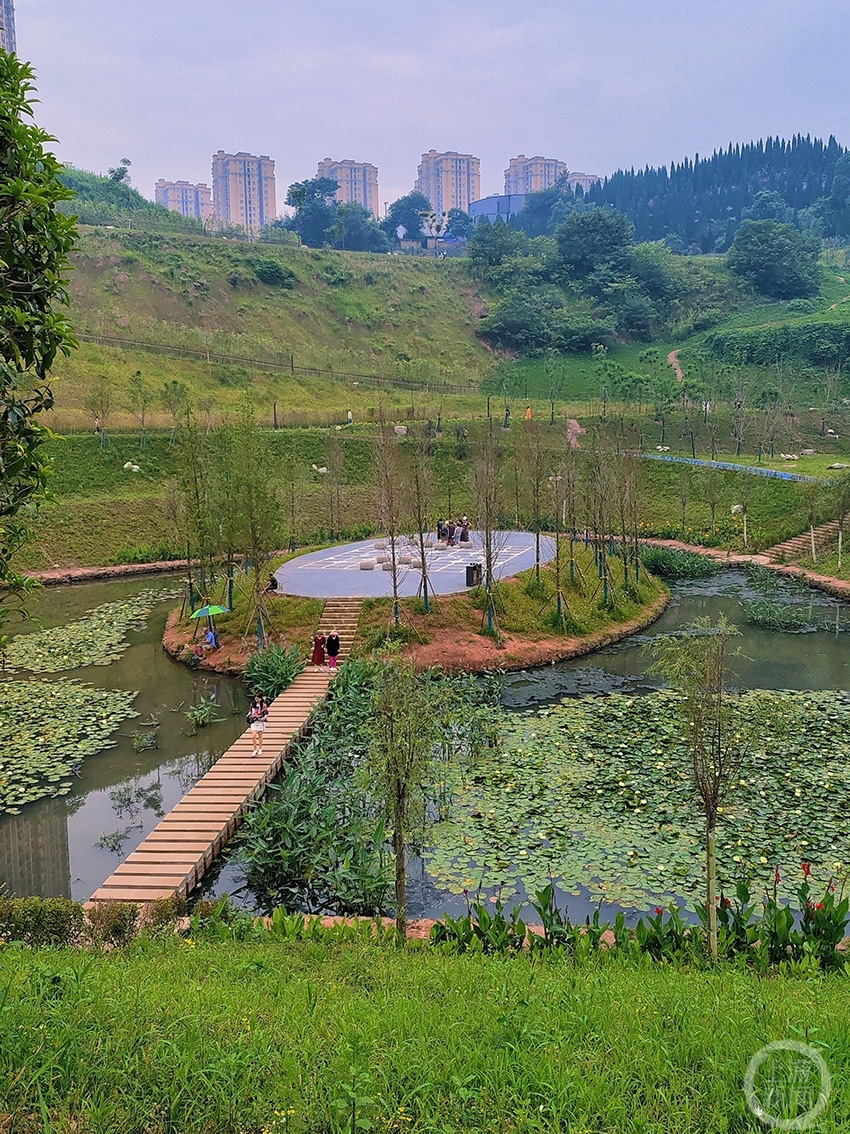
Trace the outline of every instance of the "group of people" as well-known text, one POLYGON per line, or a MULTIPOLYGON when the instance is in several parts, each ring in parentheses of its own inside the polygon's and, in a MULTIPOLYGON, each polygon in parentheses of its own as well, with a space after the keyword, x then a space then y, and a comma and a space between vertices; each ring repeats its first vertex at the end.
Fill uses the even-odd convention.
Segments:
POLYGON ((439 520, 437 524, 437 541, 453 547, 459 543, 469 543, 469 524, 468 517, 464 515, 456 521, 448 520, 439 520))
MULTIPOLYGON (((319 630, 312 639, 313 647, 311 657, 311 662, 314 668, 322 668, 326 662, 329 669, 336 670, 338 657, 340 650, 340 639, 338 630, 335 628, 326 636, 319 630)), ((247 722, 251 732, 254 756, 263 756, 263 739, 266 723, 269 713, 269 703, 261 693, 255 693, 253 697, 247 713, 247 722)))
POLYGON ((311 658, 311 663, 314 669, 321 669, 327 663, 329 670, 336 670, 340 646, 340 640, 338 631, 335 627, 326 637, 320 629, 314 636, 312 642, 313 646, 311 658))

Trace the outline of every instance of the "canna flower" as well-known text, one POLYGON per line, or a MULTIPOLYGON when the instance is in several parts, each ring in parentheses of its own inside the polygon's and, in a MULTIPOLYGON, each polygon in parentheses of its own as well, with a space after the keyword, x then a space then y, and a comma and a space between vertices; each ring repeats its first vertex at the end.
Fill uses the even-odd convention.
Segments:
POLYGON ((777 866, 775 870, 775 883, 778 884, 781 882, 781 876, 779 867, 777 866))
POLYGON ((810 864, 807 862, 802 862, 802 870, 806 878, 810 877, 812 872, 810 864))
POLYGON ((661 907, 655 907, 655 912, 656 916, 661 916, 663 913, 663 908, 661 907))

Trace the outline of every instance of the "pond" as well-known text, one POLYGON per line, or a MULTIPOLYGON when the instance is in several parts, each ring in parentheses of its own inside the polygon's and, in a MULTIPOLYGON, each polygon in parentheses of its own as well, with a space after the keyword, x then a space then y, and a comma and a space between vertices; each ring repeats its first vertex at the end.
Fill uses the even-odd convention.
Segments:
MULTIPOLYGON (((43 589, 32 609, 46 629, 78 623, 106 604, 122 604, 155 591, 145 606, 149 612, 126 635, 126 648, 105 665, 87 665, 35 675, 53 683, 80 682, 99 690, 138 691, 131 701, 137 717, 125 719, 108 739, 114 746, 82 760, 71 777, 68 794, 25 804, 18 815, 0 814, 0 885, 12 893, 87 899, 102 882, 244 729, 244 686, 235 679, 193 672, 164 653, 160 643, 168 611, 174 607, 180 583, 174 576, 154 576, 143 580, 103 582, 43 589), (184 711, 203 697, 217 699, 223 719, 192 736, 184 711), (135 752, 131 734, 154 715, 161 724, 154 730, 159 747, 135 752), (172 596, 157 602, 157 592, 172 596)), ((97 630, 84 625, 83 652, 97 648, 97 630)), ((7 681, 25 680, 31 675, 25 669, 7 675, 7 681)), ((49 661, 52 670, 63 663, 60 654, 49 661)), ((106 613, 121 608, 110 605, 106 613)), ((33 626, 25 633, 39 633, 33 626)))
MULTIPOLYGON (((16 894, 67 895, 84 901, 243 730, 244 686, 232 679, 195 673, 172 661, 160 647, 165 618, 175 599, 154 602, 138 628, 127 633, 127 646, 107 665, 89 665, 45 675, 51 681, 80 681, 102 690, 138 691, 131 704, 139 717, 125 720, 110 738, 115 745, 80 762, 67 795, 26 804, 18 815, 0 815, 0 883, 16 894), (202 697, 216 697, 223 719, 192 736, 183 711, 202 697), (153 714, 159 721, 157 749, 135 752, 130 735, 153 714)), ((625 694, 632 698, 654 693, 658 685, 646 676, 647 659, 641 648, 653 636, 673 630, 701 616, 724 616, 741 627, 741 655, 734 660, 735 678, 741 689, 847 690, 850 679, 846 632, 850 626, 850 608, 816 592, 779 589, 781 599, 805 606, 808 622, 822 628, 806 633, 779 633, 743 623, 741 603, 764 597, 742 571, 724 571, 709 579, 673 583, 668 611, 648 632, 587 658, 507 675, 503 700, 512 728, 533 727, 538 710, 584 699, 610 701, 610 694, 625 694)), ((166 576, 151 581, 106 582, 43 590, 36 611, 46 627, 61 626, 78 620, 106 604, 132 599, 155 588, 172 595, 180 583, 166 576)), ((411 864, 411 916, 432 916, 464 910, 466 901, 443 884, 437 856, 411 864)), ((205 883, 206 893, 231 893, 250 908, 254 904, 236 865, 224 863, 205 883)), ((581 918, 596 908, 596 896, 580 886, 570 891, 570 915, 581 918)), ((603 904, 603 916, 610 917, 620 907, 614 902, 603 904)), ((521 905, 525 897, 521 885, 509 899, 521 905)))
MULTIPOLYGON (((438 826, 433 852, 410 865, 410 915, 426 917, 465 911, 464 885, 473 895, 480 884, 483 895, 494 898, 493 869, 483 869, 475 851, 486 852, 489 864, 503 857, 509 883, 502 892, 508 906, 526 904, 527 893, 521 877, 546 881, 537 837, 550 852, 559 842, 551 828, 559 823, 559 796, 554 781, 563 768, 528 740, 541 722, 550 740, 560 734, 552 731, 553 719, 538 718, 539 711, 572 705, 611 710, 611 718, 602 722, 605 731, 620 738, 620 747, 629 750, 628 716, 620 716, 619 704, 645 696, 643 717, 658 716, 659 683, 645 674, 649 661, 643 648, 656 635, 672 632, 699 617, 726 618, 740 628, 740 653, 733 661, 734 681, 741 690, 847 690, 850 679, 847 632, 850 627, 850 608, 818 592, 781 583, 771 584, 772 599, 801 608, 809 632, 782 633, 748 624, 742 619, 744 604, 764 600, 764 592, 741 571, 725 570, 708 579, 677 582, 671 586, 671 601, 664 615, 649 631, 586 658, 506 675, 503 699, 508 734, 520 759, 491 762, 487 768, 488 786, 472 792, 476 808, 460 809, 457 822, 438 826), (528 799, 528 767, 546 784, 539 792, 548 815, 542 817, 528 799), (516 839, 512 826, 528 807, 529 822, 516 839), (489 837, 486 821, 491 808, 498 838, 489 837)), ((668 849, 672 860, 666 875, 662 873, 651 900, 625 875, 618 888, 622 902, 602 902, 602 917, 612 918, 621 907, 631 921, 656 904, 684 892, 685 878, 666 880, 684 859, 692 866, 689 897, 693 905, 694 875, 700 874, 702 850, 684 838, 668 849)), ((596 909, 606 884, 588 888, 572 877, 566 886, 571 916, 582 919, 596 909)), ((209 892, 237 894, 250 907, 254 898, 244 890, 238 865, 225 865, 207 880, 209 892)), ((808 728, 818 728, 817 704, 801 728, 800 762, 805 762, 808 728)), ((590 844, 590 811, 576 820, 573 840, 590 844)), ((617 820, 603 830, 605 815, 596 815, 601 837, 617 843, 617 820)), ((678 792, 666 801, 671 813, 693 809, 678 792)), ((624 855, 630 839, 638 844, 645 831, 623 824, 624 855)), ((651 762, 666 759, 669 736, 660 736, 651 762)), ((591 865, 604 866, 606 860, 588 850, 591 865)), ((599 754, 614 767, 620 752, 599 754)), ((662 704, 661 718, 674 716, 670 706, 662 704)), ((611 860, 612 874, 621 870, 618 862, 611 860)))

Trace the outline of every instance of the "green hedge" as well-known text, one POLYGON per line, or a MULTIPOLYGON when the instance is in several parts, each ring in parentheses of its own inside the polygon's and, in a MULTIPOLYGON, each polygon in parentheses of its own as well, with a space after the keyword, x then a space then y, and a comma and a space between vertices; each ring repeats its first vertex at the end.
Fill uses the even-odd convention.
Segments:
POLYGON ((850 353, 850 325, 833 321, 820 320, 797 324, 782 323, 761 327, 718 331, 707 337, 706 344, 711 351, 726 361, 739 364, 771 365, 786 356, 794 356, 814 366, 833 365, 837 359, 850 353))

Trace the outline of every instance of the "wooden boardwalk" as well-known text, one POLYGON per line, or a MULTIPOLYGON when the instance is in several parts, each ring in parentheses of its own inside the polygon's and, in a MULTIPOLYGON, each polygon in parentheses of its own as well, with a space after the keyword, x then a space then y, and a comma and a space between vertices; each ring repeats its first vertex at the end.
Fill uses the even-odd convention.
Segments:
MULTIPOLYGON (((163 819, 92 896, 91 901, 150 902, 162 897, 185 896, 194 888, 240 824, 245 810, 264 793, 285 762, 291 744, 306 732, 316 707, 325 699, 332 676, 327 669, 316 671, 309 667, 272 703, 263 740, 264 757, 253 756, 251 733, 248 729, 163 819)), ((336 625, 341 635, 341 657, 348 655, 356 628, 361 600, 335 600, 327 602, 320 626, 326 633, 336 625)))

